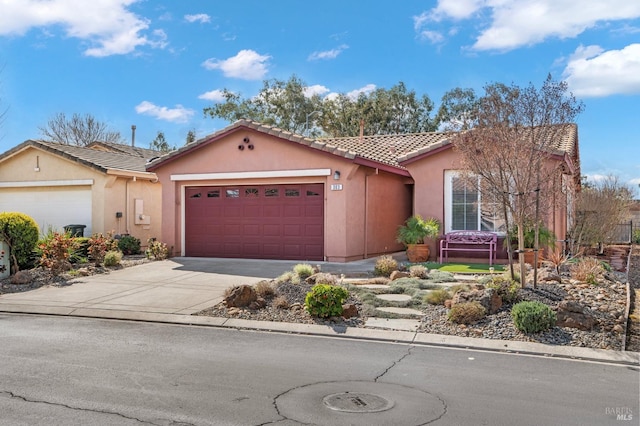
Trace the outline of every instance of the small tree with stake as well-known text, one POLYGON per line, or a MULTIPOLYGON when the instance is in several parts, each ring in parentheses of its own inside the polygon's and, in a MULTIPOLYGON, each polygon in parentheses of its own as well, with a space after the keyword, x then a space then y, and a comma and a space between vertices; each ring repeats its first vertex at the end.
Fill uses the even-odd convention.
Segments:
MULTIPOLYGON (((560 202, 554 195, 559 191, 562 184, 560 177, 560 168, 566 152, 560 149, 562 141, 566 140, 575 129, 573 121, 583 108, 583 104, 567 92, 567 83, 554 81, 549 75, 539 90, 532 85, 522 88, 515 85, 508 86, 498 83, 486 86, 484 95, 477 104, 475 121, 476 125, 472 130, 460 133, 453 139, 454 146, 461 156, 462 166, 472 178, 469 182, 477 182, 480 191, 493 199, 502 206, 502 213, 509 229, 510 220, 517 229, 518 253, 524 250, 524 230, 528 223, 535 223, 534 268, 537 263, 538 237, 538 228, 541 218, 552 204, 560 202)), ((523 256, 520 256, 520 270, 521 286, 525 286, 526 271, 523 256)), ((514 255, 509 247, 509 262, 514 255)), ((511 265, 511 276, 515 275, 511 265)))

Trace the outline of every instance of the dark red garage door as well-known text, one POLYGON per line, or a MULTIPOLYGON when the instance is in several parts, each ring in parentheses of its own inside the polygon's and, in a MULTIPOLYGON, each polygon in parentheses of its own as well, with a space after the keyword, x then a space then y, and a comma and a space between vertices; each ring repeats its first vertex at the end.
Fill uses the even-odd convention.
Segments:
POLYGON ((185 197, 185 256, 206 257, 312 260, 323 260, 324 252, 324 184, 304 184, 298 185, 200 187, 187 187, 185 197))

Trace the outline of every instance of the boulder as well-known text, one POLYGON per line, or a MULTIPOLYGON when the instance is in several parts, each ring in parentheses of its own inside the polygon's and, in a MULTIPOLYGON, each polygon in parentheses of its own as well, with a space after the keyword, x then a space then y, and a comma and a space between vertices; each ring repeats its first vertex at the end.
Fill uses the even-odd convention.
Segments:
POLYGON ((410 274, 411 273, 398 271, 396 270, 397 271, 393 271, 390 276, 390 280, 393 281, 402 278, 406 278, 410 277, 410 274))
POLYGON ((343 310, 342 315, 343 318, 347 319, 358 316, 358 310, 356 305, 351 303, 347 303, 342 305, 343 310))
POLYGON ((596 322, 595 318, 591 315, 587 309, 581 305, 573 301, 566 300, 559 303, 557 310, 557 317, 556 326, 563 327, 574 328, 585 331, 588 331, 592 329, 596 322))
POLYGON ((266 301, 262 297, 258 297, 257 299, 249 304, 249 309, 255 310, 264 308, 266 305, 266 301))
POLYGON ((20 270, 15 273, 15 274, 11 276, 10 281, 11 284, 15 284, 20 285, 28 284, 32 281, 33 277, 32 273, 30 271, 26 270, 20 270))
POLYGON ((460 291, 455 294, 451 302, 451 306, 460 303, 477 301, 485 308, 488 314, 494 314, 502 307, 502 297, 493 289, 474 289, 469 291, 460 291))
POLYGON ((538 272, 538 280, 541 282, 555 282, 562 283, 562 279, 560 275, 558 275, 555 271, 548 269, 543 269, 538 272))
POLYGON ((234 307, 247 307, 257 300, 257 294, 255 290, 252 286, 246 285, 240 285, 232 288, 228 293, 223 300, 227 308, 234 307))

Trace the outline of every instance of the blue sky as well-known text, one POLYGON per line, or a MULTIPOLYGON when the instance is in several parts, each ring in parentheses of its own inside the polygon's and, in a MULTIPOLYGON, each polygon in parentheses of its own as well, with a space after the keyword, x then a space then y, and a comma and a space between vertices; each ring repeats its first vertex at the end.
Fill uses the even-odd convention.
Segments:
POLYGON ((427 94, 438 107, 442 94, 456 87, 472 87, 481 95, 484 84, 498 82, 540 86, 550 72, 555 79, 567 81, 570 89, 587 107, 578 118, 582 173, 594 179, 611 173, 637 189, 640 184, 640 0, 546 0, 334 1, 310 2, 294 0, 251 1, 59 0, 0 0, 0 108, 8 110, 0 127, 0 152, 27 140, 41 137, 39 129, 55 114, 89 113, 130 139, 132 123, 136 125, 136 146, 147 146, 161 130, 171 145, 183 146, 187 132, 193 128, 199 138, 229 124, 203 116, 202 109, 215 103, 223 87, 247 97, 257 94, 264 79, 288 79, 293 73, 307 83, 310 94, 355 93, 379 87, 389 88, 400 81, 419 94, 427 94))

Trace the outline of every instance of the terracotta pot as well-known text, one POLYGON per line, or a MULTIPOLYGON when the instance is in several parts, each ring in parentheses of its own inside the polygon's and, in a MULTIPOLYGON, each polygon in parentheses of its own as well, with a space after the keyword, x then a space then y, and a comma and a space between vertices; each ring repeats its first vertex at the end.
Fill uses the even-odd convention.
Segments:
MULTIPOLYGON (((529 264, 529 265, 533 266, 534 262, 534 252, 532 251, 527 251, 523 253, 525 263, 529 264)), ((541 267, 542 265, 544 250, 540 249, 538 253, 538 267, 541 267)))
POLYGON ((429 246, 425 244, 408 244, 406 252, 409 262, 414 263, 418 263, 425 262, 429 259, 430 251, 429 246))

